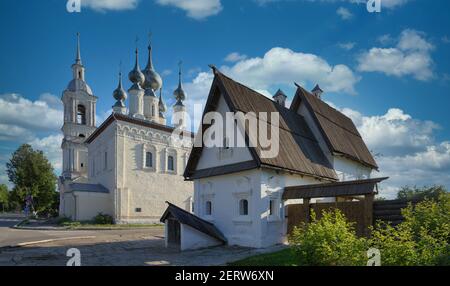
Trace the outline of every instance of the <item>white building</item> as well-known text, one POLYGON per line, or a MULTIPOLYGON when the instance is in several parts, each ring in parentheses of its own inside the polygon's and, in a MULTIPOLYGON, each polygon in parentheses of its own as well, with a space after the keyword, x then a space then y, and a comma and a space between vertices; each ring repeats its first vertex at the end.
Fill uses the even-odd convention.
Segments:
MULTIPOLYGON (((132 85, 128 91, 129 97, 127 110, 125 102, 128 96, 123 87, 120 73, 118 87, 112 95, 116 101, 113 107, 113 112, 97 129, 95 119, 97 98, 85 81, 85 69, 80 58, 80 48, 78 39, 76 62, 72 65, 73 79, 63 93, 62 99, 64 106, 64 125, 62 129, 64 136, 62 144, 63 156, 63 171, 59 181, 60 199, 60 214, 75 220, 90 220, 99 213, 112 215, 116 223, 144 223, 157 222, 165 210, 165 201, 171 201, 190 211, 192 206, 193 183, 184 180, 183 174, 191 148, 193 134, 183 130, 183 139, 174 139, 172 134, 176 127, 167 126, 165 116, 166 108, 161 94, 162 80, 154 68, 152 60, 152 49, 150 45, 147 67, 141 72, 139 65, 137 48, 135 67, 128 75, 132 85), (159 98, 154 94, 159 90, 159 98)), ((180 83, 174 94, 177 101, 173 112, 186 112, 183 102, 186 96, 182 86, 180 68, 180 83)), ((177 128, 184 126, 184 122, 178 122, 177 128)))
MULTIPOLYGON (((307 198, 305 192, 315 193, 304 200, 309 203, 309 197, 327 197, 325 200, 334 201, 342 189, 347 196, 354 194, 364 194, 370 197, 373 193, 374 185, 382 179, 371 179, 372 170, 379 169, 352 121, 347 117, 321 100, 321 91, 318 86, 310 93, 299 86, 290 108, 285 107, 286 96, 279 90, 274 97, 274 101, 227 77, 213 67, 215 75, 203 116, 212 111, 218 112, 225 118, 225 112, 254 112, 259 116, 260 112, 278 112, 280 116, 279 125, 279 154, 273 158, 266 158, 262 155, 263 149, 259 143, 254 147, 193 147, 184 176, 194 182, 194 216, 184 212, 170 205, 161 220, 166 223, 166 244, 176 244, 182 249, 203 247, 223 243, 258 248, 285 242, 287 229, 286 222, 286 205, 294 202, 285 198, 297 198, 295 186, 311 185, 311 190, 302 191, 300 198, 307 198), (348 189, 349 185, 356 186, 358 193, 348 189), (318 187, 326 190, 318 194, 318 187)), ((246 138, 250 137, 247 129, 243 131, 243 125, 235 122, 235 126, 246 138)), ((258 129, 267 127, 274 122, 264 121, 266 126, 258 129)), ((228 140, 230 135, 226 133, 224 143, 228 140)), ((210 127, 203 121, 203 129, 210 127)))

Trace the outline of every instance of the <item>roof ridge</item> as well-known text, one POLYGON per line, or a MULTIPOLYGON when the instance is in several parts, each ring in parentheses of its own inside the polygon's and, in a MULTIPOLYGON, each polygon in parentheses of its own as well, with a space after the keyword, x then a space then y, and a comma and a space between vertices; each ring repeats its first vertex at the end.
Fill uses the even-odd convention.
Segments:
MULTIPOLYGON (((249 87, 239 82, 234 80, 221 72, 217 70, 216 71, 218 74, 223 76, 227 79, 251 91, 255 93, 259 96, 267 100, 271 103, 275 105, 276 104, 274 101, 260 93, 249 87)), ((279 124, 279 128, 291 133, 295 134, 311 141, 318 143, 318 140, 315 138, 308 137, 288 129, 284 128, 279 124)), ((279 105, 279 107, 284 109, 286 112, 300 117, 304 120, 304 117, 296 112, 295 112, 289 108, 279 105)), ((242 112, 244 112, 243 111, 237 108, 234 109, 242 112)), ((286 121, 282 115, 281 117, 286 121)), ((257 114, 257 118, 259 119, 259 117, 257 114)), ((270 125, 272 125, 272 122, 270 122, 270 125)), ((268 120, 266 122, 269 124, 268 120)), ((288 125, 287 122, 286 125, 288 125)), ((282 112, 277 112, 280 113, 282 112)))

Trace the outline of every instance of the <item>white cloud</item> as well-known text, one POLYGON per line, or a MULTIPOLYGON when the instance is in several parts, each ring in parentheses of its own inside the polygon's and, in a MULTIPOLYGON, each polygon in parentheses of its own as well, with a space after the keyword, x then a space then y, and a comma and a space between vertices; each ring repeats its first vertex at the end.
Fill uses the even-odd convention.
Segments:
POLYGON ((443 43, 448 44, 450 43, 450 38, 446 35, 441 38, 441 39, 443 43))
POLYGON ((292 85, 294 81, 303 84, 307 83, 314 84, 318 83, 328 92, 344 92, 354 94, 355 92, 354 85, 360 80, 347 65, 338 64, 333 66, 325 60, 317 55, 298 52, 293 51, 286 48, 276 47, 271 49, 262 57, 248 58, 235 63, 233 66, 222 66, 221 70, 226 74, 237 80, 242 82, 257 90, 267 90, 270 86, 283 84, 292 85))
POLYGON ((247 55, 241 54, 237 52, 234 52, 227 55, 224 60, 228 62, 237 62, 243 60, 245 60, 247 57, 247 55))
POLYGON ((182 10, 186 12, 188 17, 198 20, 201 20, 214 15, 217 15, 223 8, 220 0, 156 0, 157 3, 164 6, 172 6, 182 10))
POLYGON ((343 20, 351 20, 349 19, 353 18, 353 14, 348 9, 343 7, 339 7, 336 12, 341 18, 343 20))
POLYGON ((81 3, 82 3, 82 7, 84 7, 92 9, 96 11, 111 11, 130 10, 134 9, 137 7, 139 0, 82 0, 81 3))
POLYGON ((356 45, 356 43, 352 42, 348 42, 344 43, 338 43, 338 47, 340 47, 342 49, 349 51, 353 49, 356 45))
POLYGON ((40 131, 54 131, 61 127, 63 122, 63 113, 61 104, 58 105, 59 99, 53 95, 47 94, 42 95, 39 100, 33 101, 25 98, 18 94, 11 93, 0 95, 0 124, 8 126, 17 133, 22 129, 25 129, 33 132, 40 131))
POLYGON ((380 44, 385 45, 387 45, 393 43, 393 40, 390 34, 387 34, 383 35, 377 38, 377 40, 380 44))
POLYGON ((353 120, 369 148, 376 156, 377 162, 380 168, 380 173, 374 176, 386 176, 391 178, 381 185, 380 195, 387 198, 393 198, 401 187, 407 185, 416 185, 421 186, 439 184, 444 185, 450 188, 450 141, 436 142, 433 134, 439 127, 436 123, 429 121, 424 121, 416 119, 399 108, 391 108, 383 115, 366 116, 355 110, 345 108, 340 110, 353 120))
MULTIPOLYGON (((402 6, 411 1, 412 0, 381 0, 381 2, 382 8, 393 9, 402 6)), ((345 2, 353 4, 360 4, 365 5, 367 4, 367 0, 307 0, 305 1, 314 2, 323 2, 334 3, 345 2)), ((263 1, 272 2, 277 0, 256 0, 259 1, 263 1)))
POLYGON ((61 173, 62 163, 62 156, 61 143, 63 138, 62 134, 55 134, 42 138, 36 138, 28 143, 36 150, 41 150, 50 162, 54 168, 57 174, 61 173))
POLYGON ((384 115, 368 116, 364 116, 358 112, 347 108, 343 108, 342 112, 352 119, 365 141, 375 153, 379 153, 384 156, 400 155, 409 154, 413 152, 424 151, 425 148, 434 142, 433 132, 440 128, 437 124, 431 121, 425 121, 414 119, 409 115, 404 113, 401 109, 395 108, 391 108, 384 115))
POLYGON ((358 58, 358 70, 368 72, 381 72, 387 75, 400 77, 405 76, 413 76, 416 80, 427 81, 434 77, 433 69, 433 61, 430 53, 435 47, 425 39, 425 34, 414 30, 407 29, 402 32, 396 46, 389 48, 379 48, 375 47, 361 54, 358 58))

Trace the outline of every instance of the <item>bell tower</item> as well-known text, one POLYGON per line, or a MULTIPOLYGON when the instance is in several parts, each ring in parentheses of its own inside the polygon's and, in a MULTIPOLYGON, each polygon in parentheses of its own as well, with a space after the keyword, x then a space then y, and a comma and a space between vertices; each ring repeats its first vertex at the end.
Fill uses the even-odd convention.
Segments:
POLYGON ((96 105, 97 97, 94 96, 92 91, 85 81, 85 69, 81 61, 80 48, 80 38, 78 32, 77 37, 77 49, 75 62, 72 66, 73 79, 69 83, 67 87, 64 91, 61 99, 64 107, 64 122, 62 130, 64 136, 61 147, 63 151, 63 155, 62 178, 72 180, 81 177, 87 177, 87 146, 84 141, 96 130, 95 123, 96 105))

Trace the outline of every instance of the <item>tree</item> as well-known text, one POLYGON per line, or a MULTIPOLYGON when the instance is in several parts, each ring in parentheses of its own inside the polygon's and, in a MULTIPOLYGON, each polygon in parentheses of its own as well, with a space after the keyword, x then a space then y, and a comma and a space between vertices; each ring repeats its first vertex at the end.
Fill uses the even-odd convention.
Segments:
POLYGON ((398 193, 397 198, 400 199, 415 200, 422 201, 426 199, 431 199, 436 200, 443 194, 447 193, 447 189, 443 186, 421 187, 421 188, 416 186, 412 187, 406 186, 401 188, 401 189, 398 193))
POLYGON ((296 255, 299 265, 306 266, 362 266, 366 264, 367 260, 366 252, 368 248, 366 239, 357 237, 353 223, 349 222, 341 211, 337 209, 333 209, 328 211, 323 211, 322 217, 318 220, 314 211, 311 212, 311 223, 303 223, 299 226, 295 227, 289 238, 289 241, 296 255))
POLYGON ((3 212, 8 209, 9 205, 9 193, 8 188, 6 185, 2 184, 0 186, 0 208, 3 212))
POLYGON ((44 213, 53 212, 52 207, 53 207, 56 195, 56 176, 54 175, 53 168, 48 160, 44 155, 42 151, 34 150, 29 144, 23 144, 13 153, 12 157, 7 165, 7 172, 10 182, 15 185, 10 196, 12 202, 17 206, 23 207, 27 196, 32 195, 34 210, 39 213, 46 212, 44 213))
POLYGON ((407 208, 402 210, 405 221, 395 227, 379 222, 376 227, 372 232, 372 236, 370 241, 371 246, 381 250, 381 260, 383 266, 419 266, 450 265, 450 194, 446 193, 441 195, 436 199, 426 199, 414 206, 411 203, 407 208))

